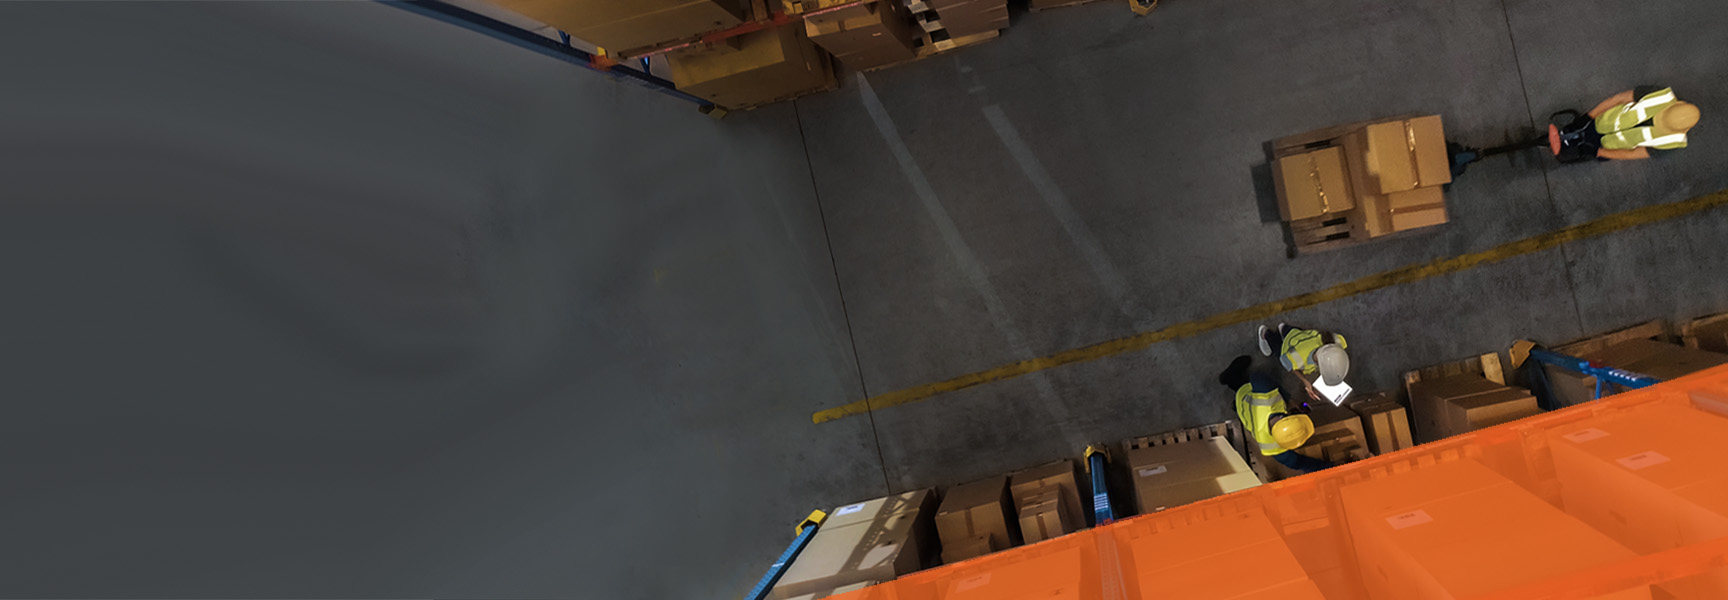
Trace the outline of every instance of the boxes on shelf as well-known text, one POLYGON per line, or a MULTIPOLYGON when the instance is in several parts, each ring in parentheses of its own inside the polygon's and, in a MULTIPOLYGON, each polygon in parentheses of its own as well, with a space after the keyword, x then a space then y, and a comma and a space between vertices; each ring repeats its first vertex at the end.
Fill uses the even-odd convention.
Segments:
POLYGON ((951 487, 946 493, 935 516, 935 526, 942 545, 942 558, 944 563, 953 563, 1010 547, 1014 538, 1010 524, 1017 522, 1018 515, 1011 511, 1007 476, 998 476, 951 487))
POLYGON ((1728 354, 1728 314, 1697 319, 1686 324, 1681 327, 1681 336, 1683 344, 1688 348, 1713 352, 1728 354))
POLYGON ((632 0, 622 3, 614 0, 492 0, 495 4, 559 29, 573 37, 614 52, 637 49, 691 37, 741 24, 749 16, 744 3, 737 0, 632 0))
MULTIPOLYGON (((1605 365, 1665 380, 1676 378, 1719 365, 1728 364, 1728 355, 1689 348, 1650 339, 1633 339, 1609 345, 1599 350, 1583 353, 1577 357, 1595 361, 1605 365)), ((1564 407, 1594 399, 1597 378, 1558 368, 1546 368, 1545 372, 1551 390, 1558 403, 1564 407)), ((1616 386, 1604 393, 1623 391, 1616 386)))
POLYGON ((738 49, 717 51, 708 47, 675 51, 668 57, 673 82, 677 89, 729 108, 745 108, 833 86, 835 80, 829 55, 809 41, 802 27, 779 27, 735 37, 738 49))
POLYGON ((1414 442, 1408 412, 1405 407, 1387 394, 1371 394, 1348 404, 1349 408, 1361 418, 1368 449, 1377 455, 1389 453, 1413 446, 1414 442))
POLYGON ((1267 598, 1317 600, 1323 597, 1265 513, 1255 511, 1227 515, 1201 520, 1185 526, 1157 529, 1135 526, 1133 520, 1122 526, 1126 554, 1132 555, 1132 563, 1124 565, 1129 577, 1137 582, 1145 597, 1179 597, 1157 593, 1163 590, 1206 590, 1206 598, 1267 598), (1244 557, 1252 557, 1252 568, 1245 568, 1244 557))
POLYGON ((1506 386, 1489 380, 1481 374, 1462 373, 1413 382, 1409 386, 1410 399, 1415 425, 1415 436, 1418 441, 1429 442, 1508 422, 1537 414, 1542 412, 1535 399, 1528 390, 1506 386))
POLYGON ((1170 444, 1128 449, 1126 457, 1139 514, 1147 514, 1257 486, 1262 483, 1239 453, 1222 436, 1170 444))
MULTIPOLYGON (((1075 527, 1084 527, 1086 523, 1082 510, 1085 505, 1081 504, 1082 495, 1077 485, 1076 468, 1073 461, 1066 459, 1056 461, 1014 472, 1010 476, 1010 496, 1016 511, 1022 507, 1027 496, 1037 492, 1044 487, 1054 487, 1060 491, 1065 522, 1071 523, 1075 527)), ((1026 542, 1031 542, 1029 537, 1026 542)))
POLYGON ((1341 463, 1366 458, 1366 435, 1360 418, 1354 411, 1322 402, 1312 404, 1309 416, 1315 427, 1314 433, 1306 443, 1295 451, 1306 456, 1335 463, 1341 463))
MULTIPOLYGON (((1458 459, 1341 487, 1338 492, 1369 598, 1468 598, 1632 558, 1636 555, 1624 546, 1471 459, 1458 459)), ((1649 600, 1651 591, 1646 585, 1595 597, 1621 600, 1649 600)))
MULTIPOLYGON (((1637 552, 1647 554, 1728 535, 1728 477, 1722 473, 1714 442, 1728 436, 1728 419, 1683 406, 1659 403, 1634 413, 1606 414, 1588 423, 1559 427, 1549 433, 1549 444, 1565 510, 1637 552)), ((1667 591, 1686 598, 1728 597, 1728 567, 1693 577, 1660 584, 1667 591)))
POLYGON ((815 594, 822 597, 843 587, 869 581, 885 581, 920 570, 930 557, 935 497, 931 490, 919 490, 840 507, 835 509, 771 591, 770 598, 784 600, 815 594))
POLYGON ((1025 543, 1030 544, 1056 538, 1079 529, 1081 525, 1069 516, 1072 511, 1069 502, 1059 487, 1052 486, 1043 486, 1030 491, 1024 495, 1017 509, 1018 523, 1025 543))
MULTIPOLYGON (((811 41, 826 50, 848 67, 861 70, 908 60, 916 56, 914 45, 922 33, 907 10, 898 0, 880 0, 873 3, 855 6, 805 19, 804 26, 806 33, 811 41)), ((841 0, 824 0, 817 8, 838 4, 841 0)))

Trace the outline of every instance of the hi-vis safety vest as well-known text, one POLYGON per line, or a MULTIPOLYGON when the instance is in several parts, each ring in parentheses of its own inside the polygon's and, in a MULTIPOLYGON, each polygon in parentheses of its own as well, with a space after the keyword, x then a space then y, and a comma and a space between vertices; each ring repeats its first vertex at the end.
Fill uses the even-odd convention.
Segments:
POLYGON ((1595 122, 1596 131, 1603 135, 1601 146, 1606 149, 1627 150, 1639 147, 1647 147, 1659 149, 1673 149, 1686 147, 1686 133, 1677 133, 1662 135, 1652 126, 1642 124, 1650 121, 1677 101, 1672 88, 1664 88, 1643 97, 1634 102, 1613 107, 1604 112, 1595 122))
POLYGON ((1274 414, 1287 412, 1287 407, 1280 393, 1276 390, 1263 393, 1252 392, 1252 384, 1243 384, 1236 392, 1235 405, 1238 418, 1245 428, 1249 430, 1261 453, 1268 456, 1280 454, 1287 451, 1273 439, 1270 424, 1270 417, 1274 414))
MULTIPOLYGON (((1292 329, 1284 336, 1280 351, 1280 360, 1285 368, 1305 374, 1312 374, 1319 368, 1313 358, 1313 354, 1326 343, 1326 335, 1319 331, 1314 330, 1292 329)), ((1334 334, 1331 336, 1341 348, 1347 348, 1347 343, 1343 336, 1334 334)))

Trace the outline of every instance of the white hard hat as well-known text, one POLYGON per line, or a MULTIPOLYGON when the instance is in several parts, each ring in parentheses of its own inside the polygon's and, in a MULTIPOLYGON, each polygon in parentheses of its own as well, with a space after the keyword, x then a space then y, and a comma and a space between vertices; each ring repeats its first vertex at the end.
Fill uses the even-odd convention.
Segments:
POLYGON ((1350 366, 1349 356, 1343 347, 1335 343, 1329 343, 1316 350, 1314 355, 1322 380, 1326 385, 1335 386, 1343 382, 1348 374, 1350 366))

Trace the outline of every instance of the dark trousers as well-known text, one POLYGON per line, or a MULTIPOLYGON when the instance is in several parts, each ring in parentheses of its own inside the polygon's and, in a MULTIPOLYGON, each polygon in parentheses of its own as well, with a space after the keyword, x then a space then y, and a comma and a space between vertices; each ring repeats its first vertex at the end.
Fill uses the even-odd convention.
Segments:
POLYGON ((1334 465, 1327 461, 1313 458, 1291 451, 1286 451, 1271 457, 1277 462, 1287 468, 1300 473, 1309 473, 1329 468, 1334 465))

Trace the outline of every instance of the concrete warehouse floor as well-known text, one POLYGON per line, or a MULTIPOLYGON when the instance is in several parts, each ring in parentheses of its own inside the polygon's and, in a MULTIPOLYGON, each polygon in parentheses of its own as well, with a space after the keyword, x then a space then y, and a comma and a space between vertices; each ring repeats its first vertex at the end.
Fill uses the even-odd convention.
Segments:
MULTIPOLYGON (((390 7, 369 3, 0 3, 0 273, 0 375, 0 582, 14 596, 378 596, 734 598, 761 574, 806 511, 907 488, 953 483, 1079 452, 1081 445, 1225 419, 1229 398, 1212 377, 1230 357, 1253 349, 1249 324, 819 425, 810 414, 879 394, 1314 290, 1405 264, 1476 251, 1624 210, 1727 189, 1728 7, 1715 0, 1468 0, 1422 4, 1337 0, 1183 0, 1136 19, 1115 1, 1021 16, 999 41, 844 82, 842 90, 712 121, 688 105, 390 7), (1638 83, 1667 83, 1708 112, 1689 149, 1654 161, 1560 167, 1526 154, 1478 164, 1450 190, 1451 225, 1408 238, 1288 260, 1264 162, 1268 140, 1322 126, 1401 113, 1442 113, 1452 138, 1482 146, 1638 83)), ((1402 370, 1500 348, 1517 337, 1559 342, 1649 319, 1728 311, 1728 213, 1713 210, 1292 312, 1282 320, 1337 329, 1352 339, 1358 388, 1390 388, 1402 370)))

